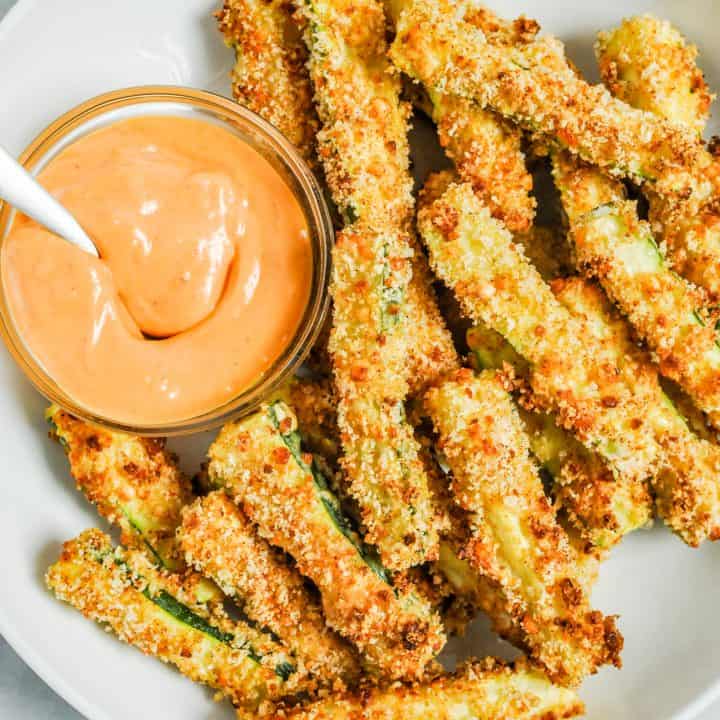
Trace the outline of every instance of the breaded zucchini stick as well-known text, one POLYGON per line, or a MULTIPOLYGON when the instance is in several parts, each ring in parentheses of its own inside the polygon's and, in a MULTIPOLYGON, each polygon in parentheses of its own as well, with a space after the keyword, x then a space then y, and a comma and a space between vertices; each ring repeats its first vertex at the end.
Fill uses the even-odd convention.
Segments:
POLYGON ((54 405, 46 410, 46 419, 51 428, 50 435, 60 442, 68 457, 71 473, 79 489, 107 520, 121 528, 121 542, 128 547, 138 547, 150 553, 157 562, 170 569, 181 569, 183 565, 175 544, 175 532, 181 520, 181 508, 191 500, 190 484, 177 467, 176 459, 164 449, 164 441, 109 431, 79 420, 54 405))
POLYGON ((246 711, 256 711, 264 700, 272 700, 297 692, 302 687, 302 677, 280 646, 243 623, 232 621, 218 609, 210 613, 192 603, 177 576, 158 570, 140 552, 119 548, 113 549, 110 538, 98 530, 88 530, 65 544, 60 559, 48 571, 45 582, 58 598, 72 605, 87 617, 108 627, 123 641, 177 668, 190 679, 209 685, 246 711))
POLYGON ((325 625, 320 604, 307 588, 301 575, 288 562, 285 556, 259 536, 256 529, 234 502, 222 491, 216 491, 184 508, 182 524, 178 532, 178 540, 188 565, 215 581, 225 594, 234 599, 250 619, 262 628, 275 634, 302 663, 322 684, 332 685, 337 679, 351 681, 359 675, 359 666, 348 646, 325 625))
POLYGON ((477 375, 465 368, 426 393, 426 406, 439 437, 438 445, 452 471, 453 494, 460 506, 469 513, 470 535, 464 554, 471 566, 486 577, 497 589, 504 602, 503 615, 511 618, 513 629, 534 660, 542 664, 552 679, 562 684, 576 685, 606 662, 620 665, 619 654, 623 642, 613 620, 591 610, 574 563, 575 556, 545 494, 520 417, 507 391, 501 374, 491 369, 477 375))
MULTIPOLYGON (((466 99, 430 90, 428 94, 417 93, 410 89, 414 103, 436 123, 440 144, 454 163, 461 178, 470 183, 490 209, 493 215, 504 222, 512 232, 528 232, 533 222, 536 202, 530 193, 532 189, 532 178, 526 167, 522 144, 522 132, 490 111, 479 108, 466 99)), ((513 23, 505 22, 487 8, 478 6, 468 20, 481 29, 492 43, 531 42, 539 28, 536 22, 521 18, 513 23)), ((396 23, 403 6, 403 0, 386 0, 385 4, 392 22, 396 23)))
POLYGON ((395 274, 391 267, 408 267, 407 260, 396 254, 383 257, 393 233, 377 233, 354 226, 341 232, 336 239, 333 274, 334 323, 330 345, 337 398, 338 425, 344 453, 340 463, 348 480, 350 493, 361 509, 368 542, 377 546, 386 566, 398 570, 419 564, 436 554, 438 538, 427 478, 418 454, 419 448, 404 414, 404 399, 408 392, 406 345, 402 300, 405 294, 401 282, 390 284, 395 274))
MULTIPOLYGON (((619 542, 623 536, 648 524, 652 516, 652 501, 646 484, 624 476, 615 476, 605 462, 595 453, 585 447, 560 425, 553 414, 530 410, 521 405, 518 409, 529 438, 531 451, 544 471, 552 477, 551 495, 564 511, 571 527, 575 528, 583 539, 596 549, 607 549, 619 542)), ((477 369, 502 369, 506 362, 523 377, 528 373, 527 364, 499 334, 483 325, 475 325, 467 334, 468 345, 472 353, 473 363, 477 369)), ((553 287, 559 289, 561 285, 557 284, 553 287)), ((558 298, 563 302, 561 293, 558 298)))
POLYGON ((597 277, 610 298, 617 304, 658 360, 661 373, 678 383, 707 415, 712 424, 720 428, 720 349, 714 318, 707 312, 707 297, 670 268, 654 240, 649 224, 639 219, 635 201, 626 200, 623 185, 601 174, 597 169, 581 164, 564 152, 553 155, 553 173, 568 220, 578 262, 588 274, 597 277))
POLYGON ((261 535, 295 559, 299 571, 313 582, 321 593, 323 607, 328 624, 358 647, 372 670, 392 678, 417 678, 422 676, 426 666, 442 648, 445 640, 439 622, 426 603, 412 593, 397 592, 390 583, 388 574, 357 537, 310 454, 302 452, 295 414, 279 400, 243 421, 225 426, 209 451, 209 475, 214 484, 225 488, 258 527, 261 535))
POLYGON ((595 49, 603 81, 613 95, 631 106, 647 111, 676 123, 683 124, 701 133, 704 129, 713 97, 696 62, 698 52, 669 21, 659 19, 649 13, 624 19, 619 26, 611 30, 598 33, 595 49))
POLYGON ((350 492, 360 507, 368 541, 378 547, 385 566, 402 571, 437 555, 438 536, 427 482, 412 429, 405 419, 403 404, 409 390, 410 332, 406 298, 424 287, 407 288, 411 278, 412 239, 410 233, 413 204, 407 137, 408 105, 399 101, 400 79, 391 73, 386 54, 384 10, 377 0, 297 1, 306 25, 306 41, 310 51, 309 68, 322 127, 317 139, 330 192, 347 227, 337 235, 331 291, 334 303, 333 327, 329 345, 338 400, 338 418, 344 454, 341 464, 350 481, 350 492))
POLYGON ((331 378, 323 378, 319 380, 312 380, 295 377, 271 399, 281 400, 292 407, 297 417, 299 431, 301 432, 303 445, 312 453, 320 455, 335 471, 340 457, 339 431, 337 425, 337 402, 331 378))
POLYGON ((432 285, 433 277, 426 258, 419 247, 415 247, 411 263, 412 275, 407 287, 404 309, 404 320, 408 337, 409 372, 407 374, 409 396, 420 395, 425 389, 447 373, 458 368, 460 364, 457 352, 445 320, 439 308, 435 291, 432 285))
POLYGON ((506 229, 492 217, 467 184, 451 185, 440 199, 432 202, 438 190, 430 181, 419 217, 419 225, 437 272, 455 291, 466 312, 474 320, 483 322, 504 336, 529 365, 530 381, 537 403, 543 410, 556 412, 561 425, 573 431, 583 444, 596 451, 618 472, 641 481, 651 475, 659 460, 659 447, 645 425, 644 398, 636 397, 628 386, 631 378, 617 372, 616 348, 591 343, 592 333, 559 302, 537 272, 528 262, 506 229))
MULTIPOLYGON (((689 544, 696 545, 706 538, 717 539, 720 528, 720 486, 716 480, 720 464, 718 448, 694 436, 661 390, 652 366, 629 358, 612 333, 601 342, 589 318, 574 316, 552 293, 512 241, 509 233, 493 218, 467 185, 451 185, 441 198, 420 210, 420 227, 438 274, 453 288, 468 314, 501 333, 528 362, 534 401, 545 410, 552 410, 586 447, 598 453, 619 474, 641 481, 653 478, 659 511, 667 523, 689 544)), ((431 186, 430 200, 439 190, 431 186)))
MULTIPOLYGON (((700 134, 704 129, 712 99, 702 73, 696 64, 697 50, 669 22, 660 20, 649 14, 624 20, 616 29, 599 34, 595 49, 603 80, 613 94, 631 105, 687 127, 700 134)), ((713 302, 720 300, 720 214, 714 205, 697 212, 649 193, 651 219, 654 231, 661 236, 667 249, 668 258, 676 271, 709 292, 713 302)))
POLYGON ((693 131, 670 123, 651 114, 634 109, 612 97, 604 87, 588 85, 566 61, 561 43, 554 38, 542 38, 529 43, 507 47, 487 42, 483 33, 465 19, 472 3, 454 0, 404 0, 390 56, 397 66, 431 91, 457 95, 494 110, 511 119, 540 138, 546 138, 614 174, 629 177, 652 187, 655 192, 669 197, 691 199, 697 207, 718 193, 718 165, 693 131))
POLYGON ((233 96, 238 102, 256 113, 272 124, 296 147, 311 166, 316 164, 315 139, 319 124, 313 104, 312 89, 306 69, 307 51, 292 15, 292 4, 286 0, 225 0, 223 7, 217 14, 218 24, 227 45, 235 50, 236 62, 231 74, 233 96))
POLYGON ((468 662, 452 675, 442 676, 424 685, 394 685, 387 688, 369 688, 358 693, 335 696, 311 704, 303 708, 290 709, 285 716, 289 720, 431 720, 545 720, 577 717, 584 712, 583 704, 572 691, 552 685, 545 676, 520 659, 511 666, 489 657, 487 660, 468 662))

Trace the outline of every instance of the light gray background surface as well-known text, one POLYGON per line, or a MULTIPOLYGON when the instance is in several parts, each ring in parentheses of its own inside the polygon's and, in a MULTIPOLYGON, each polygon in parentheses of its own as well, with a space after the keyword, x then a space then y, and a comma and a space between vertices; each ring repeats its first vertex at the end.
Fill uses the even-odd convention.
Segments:
MULTIPOLYGON (((82 716, 74 710, 39 679, 21 660, 0 636, 0 720, 83 720, 82 716)), ((720 705, 712 708, 696 720, 720 720, 720 705)), ((0 18, 4 15, 16 0, 0 0, 0 18)))

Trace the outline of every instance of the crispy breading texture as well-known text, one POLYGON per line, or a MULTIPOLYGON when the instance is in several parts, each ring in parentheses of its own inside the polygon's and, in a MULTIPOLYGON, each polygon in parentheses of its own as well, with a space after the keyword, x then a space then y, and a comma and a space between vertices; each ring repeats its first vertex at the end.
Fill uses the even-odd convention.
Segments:
POLYGON ((591 610, 574 563, 575 556, 547 498, 520 418, 499 371, 487 370, 477 376, 469 369, 459 371, 426 394, 426 406, 439 437, 438 444, 452 471, 452 490, 458 504, 469 513, 470 537, 463 553, 470 565, 497 587, 504 602, 503 617, 509 616, 517 634, 533 659, 542 664, 552 679, 562 684, 576 685, 606 662, 620 665, 619 655, 623 642, 614 620, 591 610))
POLYGON ((326 626, 319 601, 309 592, 301 575, 288 562, 285 556, 259 536, 256 529, 234 502, 222 491, 215 491, 204 498, 200 498, 183 510, 183 522, 178 532, 179 542, 188 564, 215 581, 227 596, 234 598, 250 619, 261 627, 273 632, 322 684, 331 685, 337 680, 351 681, 359 675, 359 665, 349 647, 326 626))
POLYGON ((448 372, 457 369, 460 365, 458 355, 445 320, 439 308, 435 291, 432 284, 434 279, 427 260, 421 249, 415 246, 412 261, 412 276, 407 288, 404 309, 404 319, 408 340, 409 370, 407 374, 409 395, 414 396, 421 394, 426 388, 448 372))
MULTIPOLYGON (((436 123, 440 144, 454 163, 461 178, 472 185, 475 190, 488 205, 493 215, 504 222, 512 232, 527 232, 532 225, 536 203, 531 194, 532 178, 526 167, 522 144, 522 132, 492 112, 479 108, 469 100, 432 91, 427 95, 421 92, 416 93, 411 89, 413 100, 436 123)), ((505 44, 531 41, 539 27, 532 21, 521 19, 512 23, 503 21, 488 8, 478 6, 467 20, 481 29, 490 42, 505 44)), ((404 3, 387 0, 386 7, 393 23, 397 21, 404 3)))
POLYGON ((478 720, 554 720, 576 717, 584 712, 583 704, 572 691, 552 685, 544 675, 521 659, 511 666, 490 657, 481 661, 471 661, 465 664, 454 674, 442 676, 424 685, 394 685, 384 688, 368 688, 357 693, 331 697, 306 706, 278 713, 277 718, 289 720, 396 720, 401 717, 407 720, 458 720, 463 717, 478 720))
POLYGON ((702 72, 696 64, 698 52, 669 21, 659 19, 649 13, 624 19, 618 27, 598 34, 595 51, 603 81, 613 95, 630 105, 702 132, 709 113, 709 108, 713 98, 709 91, 702 72))
POLYGON ((164 441, 108 431, 78 419, 53 404, 46 412, 51 436, 59 441, 67 454, 71 473, 79 489, 108 521, 120 527, 122 544, 150 552, 154 559, 170 569, 181 569, 182 563, 175 545, 175 532, 180 522, 180 510, 191 500, 190 484, 180 471, 174 457, 164 449, 164 441))
POLYGON ((390 55, 399 68, 434 92, 458 95, 499 112, 541 138, 548 139, 617 175, 627 176, 650 185, 655 192, 676 198, 691 198, 697 207, 716 195, 719 180, 717 163, 704 147, 695 132, 634 108, 612 97, 604 87, 588 85, 565 60, 563 46, 555 38, 545 37, 529 43, 507 47, 487 42, 482 32, 464 18, 472 3, 453 0, 406 0, 397 25, 397 33, 390 55))
MULTIPOLYGON (((530 365, 529 379, 534 403, 555 413, 561 425, 572 431, 583 444, 603 457, 615 473, 640 482, 652 478, 659 510, 666 523, 691 546, 720 536, 720 508, 717 477, 720 466, 718 448, 693 435, 660 387, 655 369, 646 361, 629 354, 629 347, 619 342, 616 331, 606 332, 590 317, 572 314, 552 293, 512 241, 508 232, 494 220, 467 185, 451 185, 442 197, 421 209, 419 223, 437 273, 452 287, 469 315, 501 333, 530 365)), ((428 198, 436 197, 438 188, 433 188, 428 198)))
POLYGON ((609 296, 618 306, 657 358, 661 373, 678 383, 692 398, 716 427, 720 426, 720 350, 714 319, 707 310, 708 301, 703 293, 671 269, 655 242, 649 224, 639 219, 635 202, 626 199, 622 185, 605 177, 594 168, 579 163, 567 154, 560 153, 553 156, 553 172, 568 220, 578 262, 586 273, 597 278, 609 296))
POLYGON ((627 325, 598 286, 578 279, 554 282, 553 289, 557 298, 576 315, 587 317, 589 327, 599 337, 611 337, 613 345, 623 354, 627 370, 638 378, 638 384, 644 384, 648 399, 647 414, 665 455, 659 475, 651 480, 660 516, 690 545, 696 545, 706 538, 717 539, 720 526, 720 487, 717 476, 720 465, 720 451, 714 443, 700 437, 690 429, 687 422, 660 385, 649 359, 637 346, 631 336, 627 325))
POLYGON ((371 670, 393 678, 417 678, 422 676, 427 665, 442 648, 445 642, 439 619, 421 599, 410 592, 397 592, 389 583, 387 574, 352 530, 311 456, 301 451, 295 415, 285 403, 277 402, 243 421, 225 426, 209 451, 209 474, 216 484, 224 486, 253 522, 257 523, 261 535, 295 559, 299 571, 313 582, 321 593, 323 607, 328 624, 356 645, 367 661, 371 670))
POLYGON ((337 402, 331 378, 311 379, 294 377, 271 399, 280 399, 292 407, 296 415, 304 446, 311 452, 322 456, 333 470, 337 469, 340 453, 339 431, 337 425, 337 402))
POLYGON ((123 641, 164 662, 174 665, 188 678, 210 686, 245 710, 258 711, 264 702, 297 692, 302 687, 302 679, 280 647, 243 624, 232 621, 218 610, 208 614, 188 600, 177 576, 169 575, 153 568, 147 559, 136 552, 113 548, 109 537, 98 530, 89 530, 65 544, 59 561, 49 568, 46 578, 48 586, 58 598, 72 605, 87 617, 108 627, 123 641))
POLYGON ((315 138, 319 125, 312 98, 312 89, 306 68, 307 52, 299 30, 292 16, 292 4, 287 0, 225 0, 223 7, 217 14, 218 24, 227 44, 235 50, 236 62, 231 74, 232 91, 236 100, 271 123, 296 147, 311 166, 316 165, 315 138))
MULTIPOLYGON (((614 95, 634 106, 676 123, 682 123, 699 133, 703 131, 712 99, 697 63, 697 51, 669 22, 660 20, 648 14, 628 19, 609 32, 599 34, 596 49, 602 77, 606 85, 614 95)), ((720 214, 716 202, 698 212, 695 207, 685 208, 682 203, 668 202, 663 198, 649 192, 651 218, 654 231, 662 238, 667 249, 668 258, 676 271, 709 292, 714 303, 720 300, 720 214)))
MULTIPOLYGON (((623 476, 615 477, 607 464, 594 452, 583 446, 566 430, 559 426, 554 415, 529 409, 535 403, 527 401, 528 388, 524 386, 525 404, 518 408, 529 438, 531 451, 541 466, 552 478, 551 496, 567 517, 566 526, 574 528, 582 539, 596 549, 607 549, 619 542, 625 535, 649 523, 652 516, 652 501, 646 484, 623 476)), ((526 363, 499 334, 483 325, 475 325, 467 334, 468 344, 472 353, 473 363, 478 369, 502 369, 507 362, 520 377, 527 374, 526 363)), ((576 280, 553 284, 553 291, 561 303, 576 280)))
POLYGON ((331 194, 347 226, 338 235, 333 257, 333 324, 329 345, 338 400, 338 418, 344 455, 341 463, 350 481, 350 492, 361 508, 369 542, 377 546, 386 566, 400 571, 436 556, 438 540, 427 483, 412 431, 403 416, 403 403, 409 391, 410 323, 414 318, 407 315, 407 297, 413 296, 415 310, 437 330, 437 326, 424 310, 433 303, 424 282, 411 286, 413 246, 411 227, 413 204, 407 135, 408 105, 400 101, 400 80, 390 70, 386 55, 385 18, 382 6, 375 0, 324 0, 308 2, 298 0, 298 9, 305 22, 305 37, 310 53, 309 68, 322 127, 317 142, 331 194))
POLYGON ((404 328, 405 318, 399 318, 401 286, 389 284, 397 274, 391 267, 410 269, 406 258, 386 255, 392 236, 350 229, 340 232, 336 242, 333 274, 334 323, 330 345, 338 403, 338 422, 344 454, 340 463, 349 480, 350 492, 360 506, 368 540, 379 548, 384 563, 393 569, 401 569, 419 564, 437 554, 438 535, 426 477, 412 429, 405 419, 403 402, 408 392, 404 328))
POLYGON ((651 475, 659 460, 660 450, 645 420, 644 398, 636 396, 629 385, 635 379, 618 372, 617 349, 609 343, 592 342, 593 337, 582 319, 574 317, 553 295, 550 288, 526 259, 507 230, 492 217, 467 184, 451 185, 441 198, 432 203, 436 188, 430 193, 419 214, 419 225, 437 273, 454 291, 469 316, 499 332, 530 365, 529 380, 536 402, 543 410, 555 412, 561 425, 572 431, 583 444, 599 453, 617 472, 642 481, 651 475))
POLYGON ((374 228, 404 227, 412 213, 412 179, 408 170, 409 158, 407 132, 410 106, 400 100, 401 82, 396 74, 391 74, 386 52, 385 30, 386 21, 382 5, 374 0, 297 0, 298 10, 305 23, 305 39, 310 52, 309 67, 318 113, 323 125, 318 135, 319 152, 333 200, 347 224, 358 220, 374 228))

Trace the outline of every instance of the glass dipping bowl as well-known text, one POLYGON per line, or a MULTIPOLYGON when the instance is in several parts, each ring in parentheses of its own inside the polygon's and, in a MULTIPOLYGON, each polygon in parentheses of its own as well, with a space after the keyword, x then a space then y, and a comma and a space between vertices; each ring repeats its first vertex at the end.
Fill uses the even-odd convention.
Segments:
MULTIPOLYGON (((174 115, 203 120, 223 127, 242 139, 262 155, 282 177, 297 199, 306 219, 311 242, 313 268, 308 302, 295 334, 285 349, 257 381, 218 407, 211 408, 199 415, 178 421, 154 425, 127 424, 120 419, 100 415, 77 402, 57 384, 25 344, 14 323, 7 298, 6 289, 0 272, 0 330, 7 346, 19 366, 42 394, 74 415, 110 429, 148 436, 180 435, 207 430, 252 412, 298 369, 318 336, 328 311, 331 252, 333 240, 332 222, 320 186, 294 146, 276 129, 254 113, 233 101, 212 93, 188 88, 167 86, 144 86, 113 91, 91 99, 62 115, 37 136, 18 159, 32 174, 37 174, 63 149, 81 137, 95 130, 123 119, 146 115, 174 115)), ((16 210, 0 201, 0 256, 16 210)))

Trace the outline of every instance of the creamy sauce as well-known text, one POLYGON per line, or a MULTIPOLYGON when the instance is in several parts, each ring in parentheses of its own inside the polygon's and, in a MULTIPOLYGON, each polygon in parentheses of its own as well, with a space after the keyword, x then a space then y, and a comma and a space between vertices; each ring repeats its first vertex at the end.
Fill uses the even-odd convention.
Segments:
POLYGON ((22 339, 55 382, 78 403, 89 410, 125 423, 155 424, 187 419, 220 406, 259 379, 288 345, 297 329, 308 301, 312 274, 312 252, 305 216, 291 190, 266 159, 229 131, 202 121, 165 115, 124 120, 85 136, 61 152, 38 176, 43 185, 72 212, 100 249, 99 261, 22 216, 16 220, 3 248, 2 267, 11 313, 22 339))

